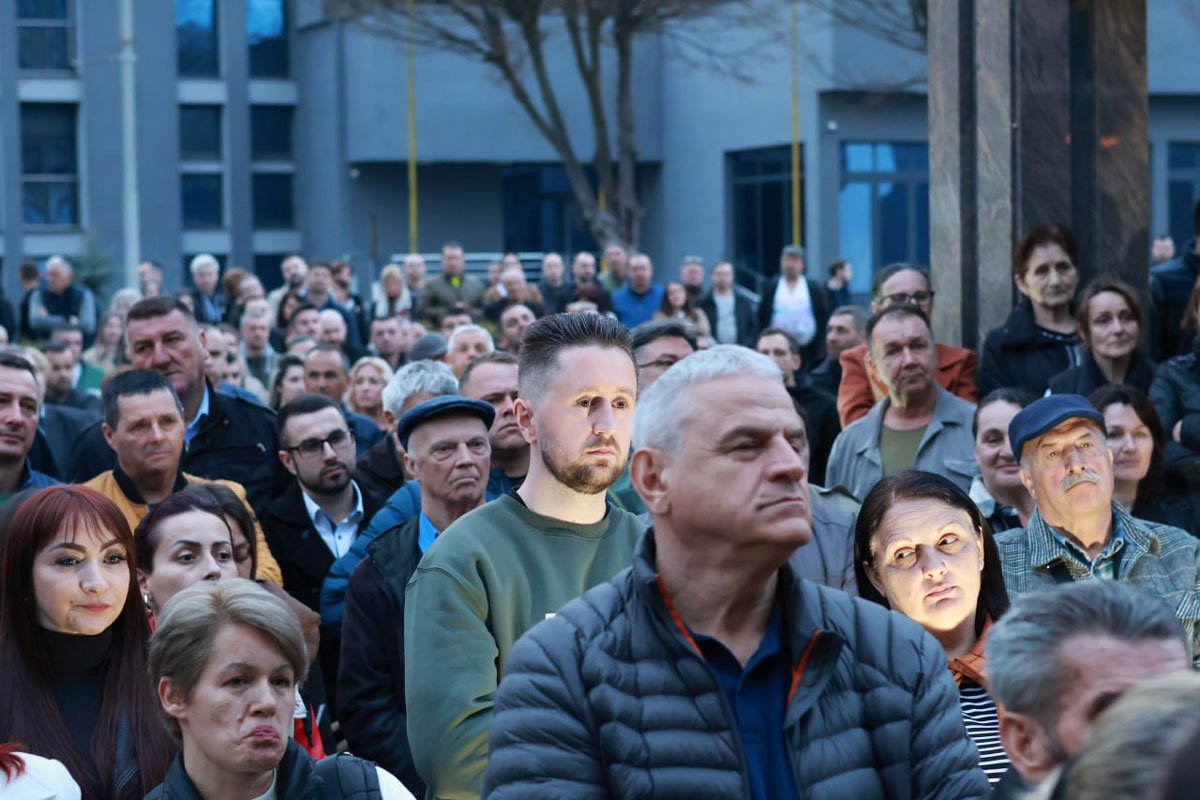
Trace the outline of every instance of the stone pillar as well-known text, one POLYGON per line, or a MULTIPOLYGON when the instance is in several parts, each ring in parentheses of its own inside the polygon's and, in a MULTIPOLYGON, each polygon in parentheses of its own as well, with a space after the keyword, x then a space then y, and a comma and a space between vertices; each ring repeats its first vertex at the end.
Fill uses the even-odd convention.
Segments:
POLYGON ((1039 223, 1070 225, 1079 240, 1079 264, 1084 280, 1102 273, 1116 274, 1140 289, 1146 285, 1149 233, 1145 0, 931 0, 928 60, 931 164, 931 258, 938 295, 934 323, 939 339, 978 349, 988 330, 1002 323, 1013 304, 1012 251, 1020 236, 1039 223))

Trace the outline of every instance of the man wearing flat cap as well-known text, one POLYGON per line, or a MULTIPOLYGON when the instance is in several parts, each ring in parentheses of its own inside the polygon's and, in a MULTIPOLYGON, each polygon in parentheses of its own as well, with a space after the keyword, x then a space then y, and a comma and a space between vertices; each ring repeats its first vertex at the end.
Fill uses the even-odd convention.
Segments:
POLYGON ((1056 584, 1093 579, 1116 580, 1142 588, 1162 598, 1175 612, 1189 641, 1193 662, 1200 664, 1200 599, 1197 583, 1200 540, 1179 529, 1131 516, 1128 510, 1114 500, 1113 456, 1107 445, 1103 416, 1082 395, 1062 394, 1040 398, 1017 414, 1009 425, 1009 438, 1020 467, 1021 479, 1036 503, 1027 527, 1009 530, 996 536, 1006 586, 1011 598, 1056 584))
POLYGON ((426 791, 415 769, 408 740, 404 672, 404 589, 425 551, 443 529, 484 502, 491 452, 488 432, 496 414, 491 404, 457 395, 443 395, 417 404, 399 419, 396 432, 404 451, 405 470, 420 485, 421 509, 416 516, 382 533, 367 547, 367 554, 350 576, 342 624, 342 661, 338 682, 339 716, 343 733, 352 750, 380 764, 397 777, 418 797, 426 791))

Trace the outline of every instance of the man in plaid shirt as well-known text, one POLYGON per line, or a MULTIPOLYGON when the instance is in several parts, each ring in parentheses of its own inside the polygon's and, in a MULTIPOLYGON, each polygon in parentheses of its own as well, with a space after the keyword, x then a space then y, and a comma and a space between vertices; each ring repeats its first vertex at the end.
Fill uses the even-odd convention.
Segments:
POLYGON ((1197 584, 1200 540, 1180 529, 1132 517, 1114 498, 1113 457, 1108 448, 1103 416, 1080 395, 1051 395, 1035 401, 1012 418, 1008 436, 1020 465, 1022 481, 1035 500, 1035 510, 1026 527, 1009 530, 995 537, 1007 588, 1011 598, 1055 584, 1092 579, 1117 580, 1147 590, 1164 599, 1175 612, 1189 641, 1193 662, 1200 666, 1200 588, 1197 584))

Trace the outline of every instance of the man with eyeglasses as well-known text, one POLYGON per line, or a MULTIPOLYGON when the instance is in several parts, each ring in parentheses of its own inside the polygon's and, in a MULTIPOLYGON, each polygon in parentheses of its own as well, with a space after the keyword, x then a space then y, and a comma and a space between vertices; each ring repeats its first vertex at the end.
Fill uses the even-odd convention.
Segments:
MULTIPOLYGON (((884 381, 869 365, 867 343, 842 351, 839 360, 842 376, 837 396, 837 407, 842 428, 867 414, 888 393, 884 381)), ((884 267, 874 274, 871 308, 872 315, 894 305, 908 305, 916 307, 928 318, 932 318, 934 293, 927 268, 912 263, 896 263, 884 267)), ((977 355, 969 349, 935 342, 936 364, 935 377, 937 384, 950 393, 972 403, 978 402, 979 396, 975 381, 977 355)))

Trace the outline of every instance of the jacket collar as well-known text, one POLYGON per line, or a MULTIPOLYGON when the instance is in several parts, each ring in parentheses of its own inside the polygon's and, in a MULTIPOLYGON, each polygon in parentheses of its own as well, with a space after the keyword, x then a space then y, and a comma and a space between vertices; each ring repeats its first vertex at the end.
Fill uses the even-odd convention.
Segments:
MULTIPOLYGON (((1062 546, 1036 506, 1026 528, 1029 550, 1030 568, 1043 570, 1058 562, 1076 566, 1081 572, 1087 569, 1067 548, 1062 546)), ((1124 539, 1121 554, 1121 563, 1125 566, 1122 572, 1126 571, 1144 555, 1161 550, 1161 542, 1158 536, 1145 528, 1118 503, 1114 501, 1112 505, 1114 530, 1119 523, 1124 539)))
MULTIPOLYGON (((142 496, 131 478, 125 473, 117 461, 112 470, 113 477, 121 491, 131 503, 145 506, 149 505, 142 496)), ((188 485, 185 475, 181 469, 177 469, 177 475, 172 489, 172 493, 180 491, 188 485)))
POLYGON ((953 659, 948 659, 948 664, 951 674, 957 685, 961 686, 963 680, 967 679, 975 682, 986 690, 987 682, 984 673, 985 658, 984 654, 986 637, 992 622, 991 617, 986 617, 984 626, 974 646, 968 653, 953 659))
MULTIPOLYGON (((952 415, 952 407, 955 397, 935 382, 934 387, 938 395, 933 415, 925 430, 917 449, 917 454, 935 436, 945 427, 958 427, 961 422, 952 415)), ((879 453, 881 431, 883 424, 885 411, 890 403, 890 398, 886 397, 880 402, 876 403, 864 418, 869 420, 868 427, 870 435, 859 447, 858 455, 876 464, 881 464, 879 453)))

